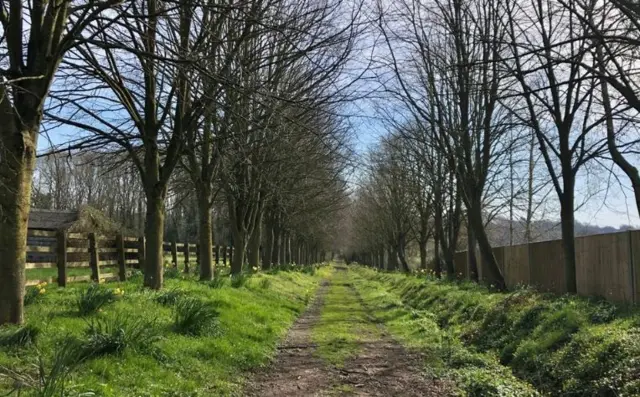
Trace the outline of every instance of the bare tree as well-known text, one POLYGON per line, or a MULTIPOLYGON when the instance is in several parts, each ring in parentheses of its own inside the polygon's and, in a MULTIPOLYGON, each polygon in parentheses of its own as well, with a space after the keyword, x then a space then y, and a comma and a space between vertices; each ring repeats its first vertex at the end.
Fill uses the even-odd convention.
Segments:
POLYGON ((533 130, 561 206, 561 220, 565 262, 566 290, 573 293, 577 292, 574 238, 575 216, 575 193, 576 175, 586 162, 599 154, 603 148, 603 142, 589 133, 602 121, 589 116, 594 104, 594 90, 598 82, 593 75, 579 66, 581 62, 589 62, 582 48, 588 45, 584 27, 573 14, 565 11, 561 4, 551 1, 525 3, 505 2, 507 29, 509 33, 510 54, 504 63, 517 83, 518 89, 511 94, 523 99, 524 106, 517 108, 511 107, 513 113, 533 130), (575 62, 561 64, 557 57, 572 58, 575 62))
POLYGON ((0 21, 2 28, 0 35, 0 46, 2 50, 0 72, 0 113, 4 122, 0 127, 0 231, 0 255, 3 259, 0 268, 0 323, 23 323, 23 302, 25 270, 27 222, 30 206, 31 186, 38 140, 43 114, 43 107, 60 62, 68 51, 77 45, 87 27, 100 20, 104 11, 117 4, 116 0, 72 2, 53 2, 38 0, 27 2, 20 0, 2 0, 0 4, 0 21))
POLYGON ((74 147, 107 147, 127 154, 137 169, 143 186, 146 200, 145 236, 146 240, 145 276, 144 283, 148 288, 161 289, 163 281, 163 241, 165 221, 165 201, 171 176, 181 157, 186 135, 197 127, 206 104, 202 82, 195 77, 195 66, 201 57, 206 57, 211 33, 214 28, 209 24, 216 9, 207 2, 163 2, 149 0, 129 2, 120 19, 114 23, 99 21, 92 26, 93 39, 74 51, 75 57, 67 60, 65 81, 73 89, 62 88, 54 93, 55 102, 47 115, 53 120, 74 127, 90 135, 81 137, 74 147))

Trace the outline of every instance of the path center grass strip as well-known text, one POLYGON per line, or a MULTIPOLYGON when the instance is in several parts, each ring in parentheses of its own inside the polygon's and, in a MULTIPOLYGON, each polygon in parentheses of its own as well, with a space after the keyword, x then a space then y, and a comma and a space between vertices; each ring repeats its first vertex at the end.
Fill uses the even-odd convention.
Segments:
POLYGON ((316 271, 285 271, 256 274, 240 285, 228 281, 208 284, 185 278, 167 279, 165 290, 157 292, 142 289, 140 279, 100 285, 98 290, 87 293, 88 284, 75 284, 63 289, 48 285, 26 306, 28 323, 26 328, 0 328, 0 396, 19 386, 23 388, 21 395, 60 395, 61 384, 69 394, 93 393, 102 396, 196 396, 227 395, 240 392, 243 374, 248 370, 265 364, 274 352, 277 343, 314 295, 320 280, 327 275, 328 269, 316 271), (67 365, 71 368, 68 372, 57 370, 67 365))
POLYGON ((367 312, 358 298, 349 280, 350 278, 346 271, 337 270, 332 277, 332 282, 325 297, 320 319, 312 331, 312 341, 317 344, 316 353, 322 358, 337 367, 342 367, 346 360, 356 355, 360 350, 362 343, 374 341, 380 338, 380 331, 376 326, 367 316, 367 312))

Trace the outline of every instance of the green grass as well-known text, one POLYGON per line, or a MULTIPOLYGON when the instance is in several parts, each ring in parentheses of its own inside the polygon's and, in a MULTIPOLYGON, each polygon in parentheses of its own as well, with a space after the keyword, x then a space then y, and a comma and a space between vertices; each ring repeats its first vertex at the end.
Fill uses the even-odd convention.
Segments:
MULTIPOLYGON (((243 287, 233 288, 228 285, 213 289, 189 276, 166 280, 164 292, 157 292, 141 289, 140 280, 104 284, 103 289, 123 288, 125 294, 89 317, 79 316, 76 302, 80 292, 89 288, 87 283, 74 283, 65 288, 49 285, 40 300, 26 307, 27 324, 39 330, 35 343, 16 343, 23 346, 0 347, 0 396, 12 390, 17 377, 21 377, 21 383, 31 386, 20 395, 43 395, 45 386, 59 395, 63 387, 70 396, 90 392, 100 396, 194 396, 229 395, 239 392, 246 371, 266 363, 275 350, 276 344, 314 294, 319 281, 329 270, 324 270, 313 276, 298 271, 284 272, 274 275, 259 273, 250 277, 243 287), (205 333, 200 336, 179 334, 175 328, 175 302, 183 298, 196 299, 217 311, 215 333, 205 333), (72 351, 77 347, 94 352, 70 361, 63 351, 72 351), (180 291, 179 296, 167 296, 168 291, 180 291), (67 379, 63 386, 56 379, 67 379), (263 288, 266 278, 270 288, 263 288)), ((15 329, 6 330, 9 339, 15 329)))
POLYGON ((454 283, 424 279, 398 274, 380 273, 364 268, 358 268, 352 274, 354 284, 373 307, 375 315, 385 323, 394 336, 404 344, 425 352, 429 364, 437 375, 452 378, 465 394, 475 396, 523 396, 533 394, 533 387, 546 396, 601 396, 640 395, 640 340, 639 336, 640 312, 605 302, 575 297, 558 297, 548 294, 541 294, 529 289, 522 289, 509 293, 495 293, 481 286, 469 283, 454 283))
POLYGON ((358 353, 363 342, 372 341, 380 338, 380 331, 375 324, 368 319, 365 309, 358 299, 348 280, 347 272, 337 271, 332 278, 332 283, 325 297, 320 319, 312 331, 312 341, 318 345, 316 352, 320 357, 332 364, 339 367, 343 366, 346 360, 358 353))

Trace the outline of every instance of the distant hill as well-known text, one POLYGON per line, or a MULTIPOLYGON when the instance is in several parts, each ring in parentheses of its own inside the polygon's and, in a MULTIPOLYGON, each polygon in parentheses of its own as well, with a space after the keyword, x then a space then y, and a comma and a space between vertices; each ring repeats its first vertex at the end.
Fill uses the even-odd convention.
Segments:
MULTIPOLYGON (((561 239, 561 229, 559 221, 543 220, 539 220, 532 223, 532 238, 533 242, 550 240, 561 239)), ((487 228, 490 240, 493 246, 498 246, 509 245, 510 221, 504 218, 496 217, 487 228)), ((577 237, 582 236, 611 233, 637 229, 637 228, 630 225, 623 225, 619 228, 608 226, 599 226, 575 222, 575 233, 577 237)), ((515 220, 513 223, 513 244, 519 244, 526 243, 524 222, 515 220)))

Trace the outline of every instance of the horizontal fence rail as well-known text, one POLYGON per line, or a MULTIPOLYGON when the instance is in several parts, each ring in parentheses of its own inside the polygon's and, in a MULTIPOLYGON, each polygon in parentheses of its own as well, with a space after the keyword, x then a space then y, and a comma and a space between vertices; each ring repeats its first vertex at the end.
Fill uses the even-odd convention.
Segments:
MULTIPOLYGON (((35 229, 28 229, 27 240, 26 269, 57 269, 57 277, 51 277, 47 279, 27 280, 26 285, 31 286, 43 282, 56 283, 61 286, 66 286, 67 282, 90 281, 125 281, 131 269, 138 269, 143 267, 145 257, 144 238, 120 235, 112 236, 101 236, 94 233, 68 233, 64 231, 54 231, 35 229), (67 271, 74 268, 83 268, 90 269, 90 275, 68 276, 67 271)), ((197 244, 173 241, 163 243, 163 250, 166 255, 170 255, 173 266, 177 268, 179 257, 185 263, 184 271, 188 273, 192 257, 198 264, 199 248, 197 244)), ((232 260, 233 254, 233 248, 228 246, 213 246, 213 252, 215 264, 225 263, 232 260)))

